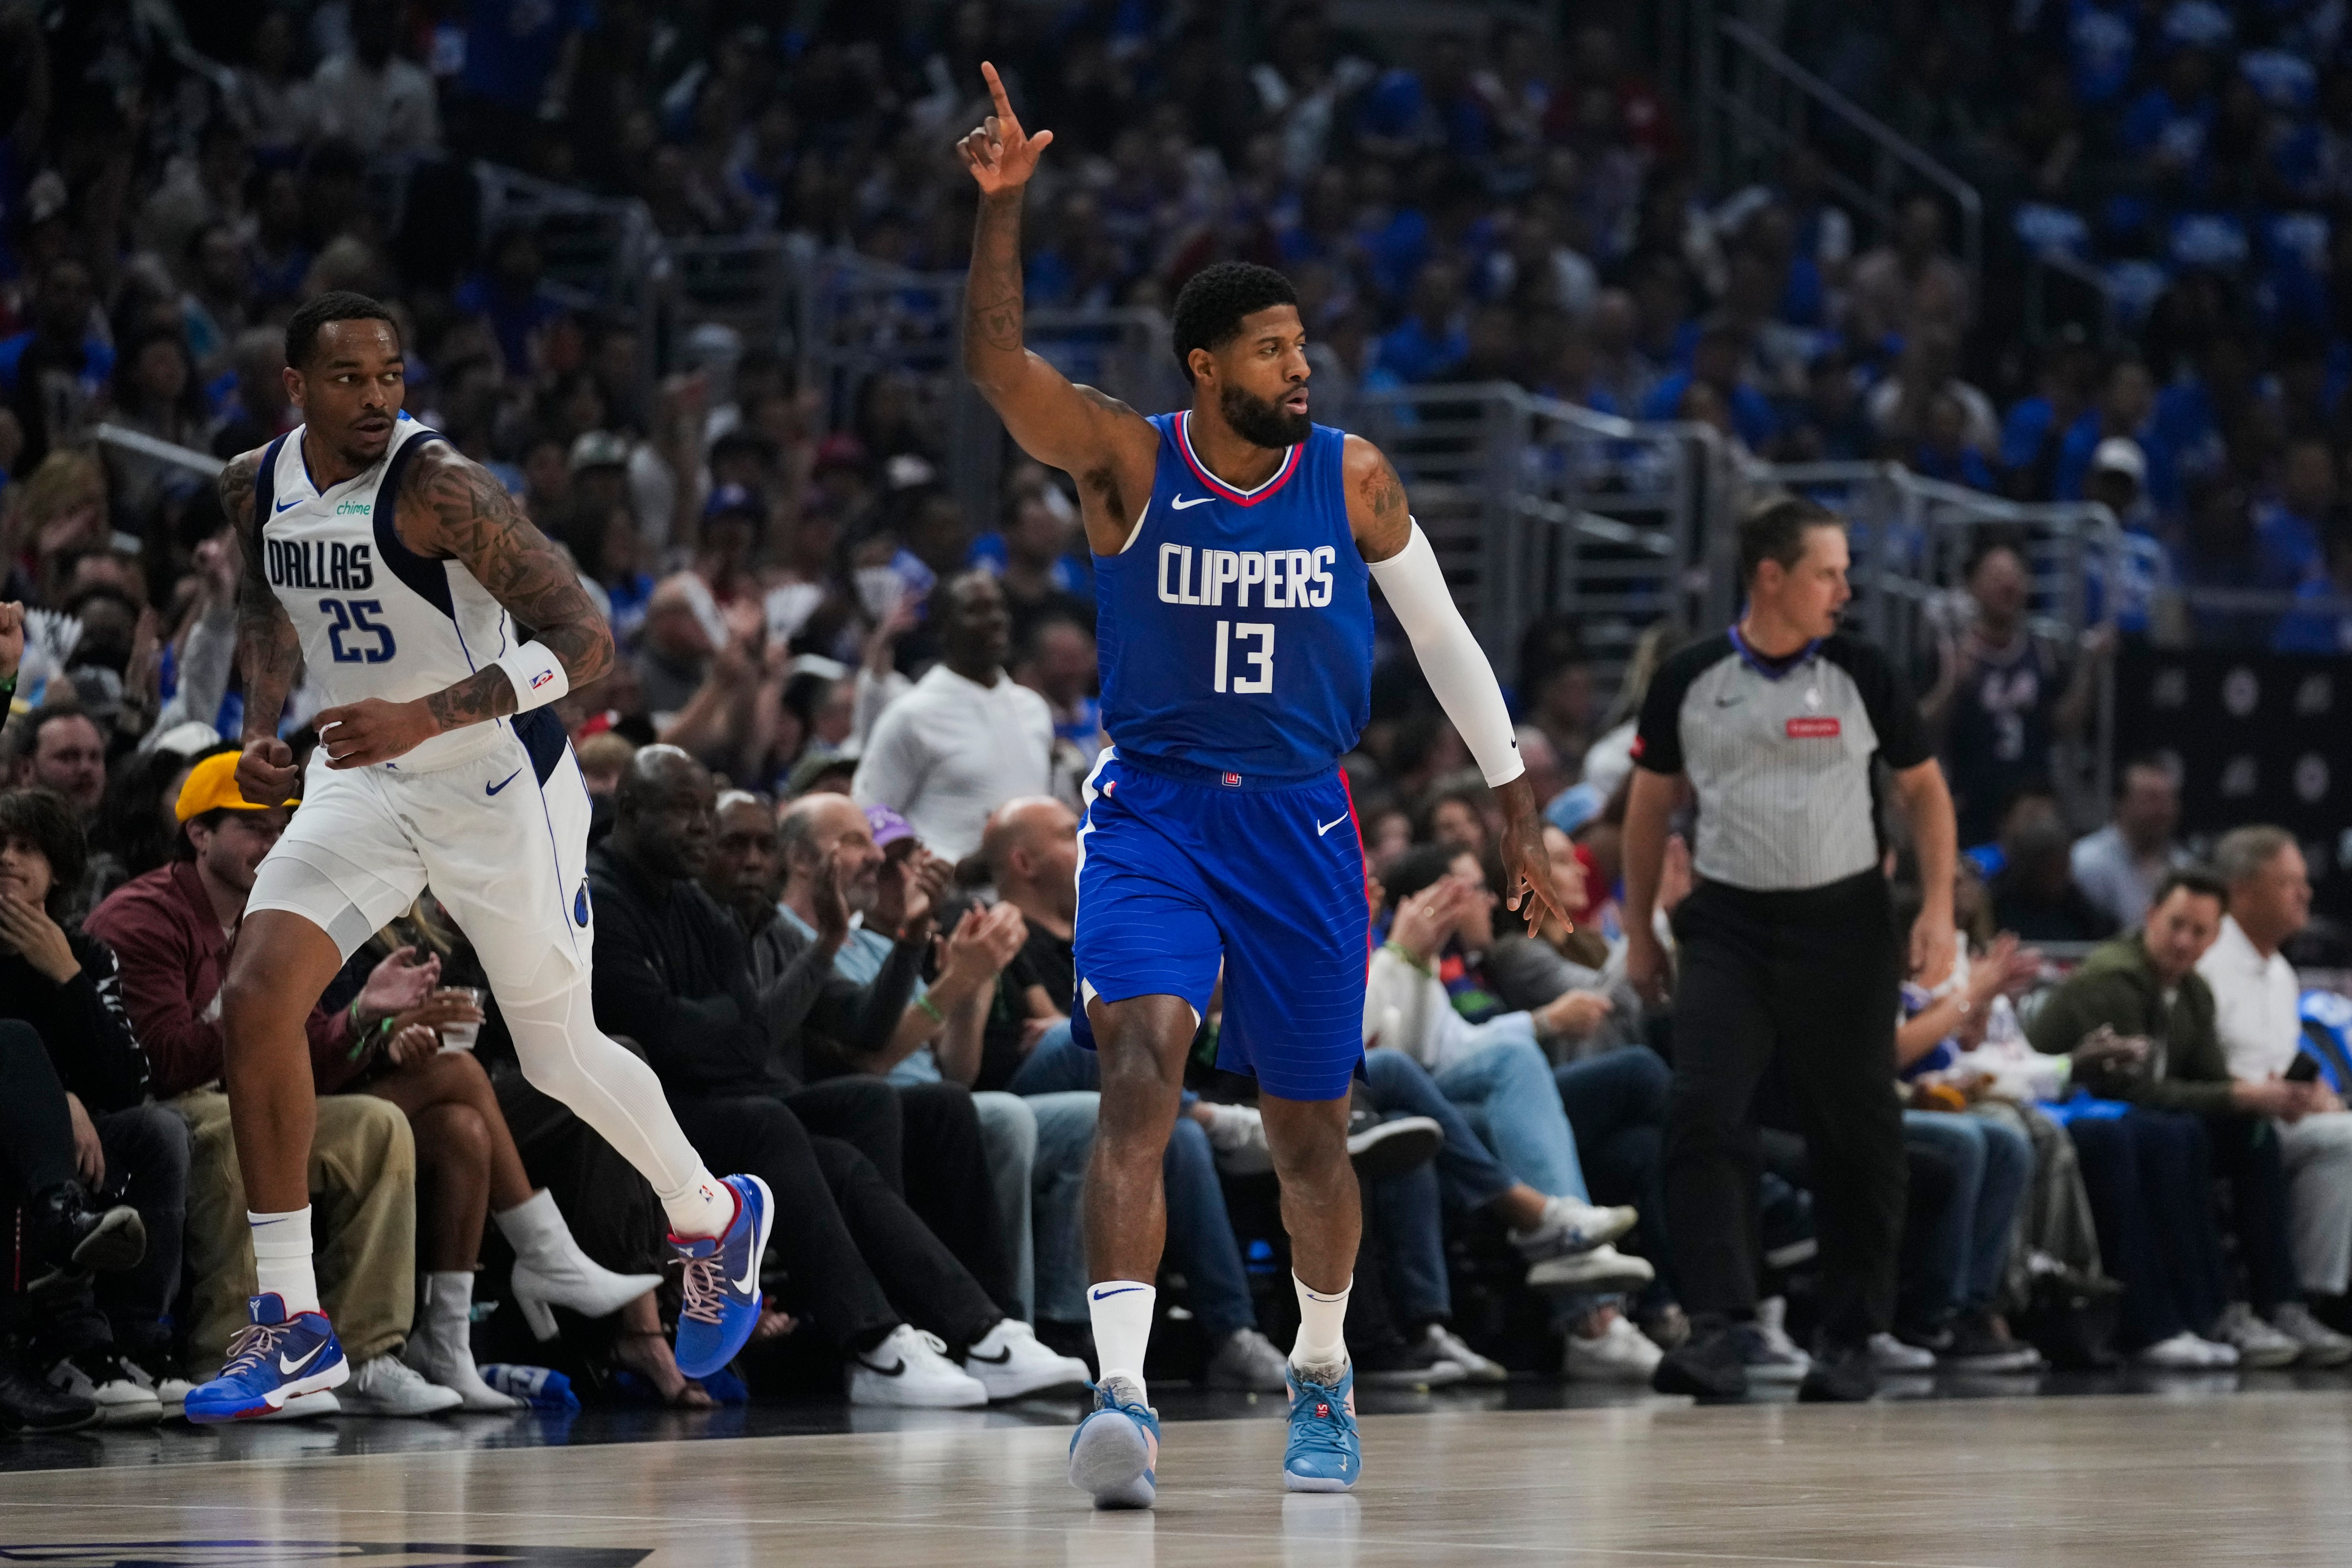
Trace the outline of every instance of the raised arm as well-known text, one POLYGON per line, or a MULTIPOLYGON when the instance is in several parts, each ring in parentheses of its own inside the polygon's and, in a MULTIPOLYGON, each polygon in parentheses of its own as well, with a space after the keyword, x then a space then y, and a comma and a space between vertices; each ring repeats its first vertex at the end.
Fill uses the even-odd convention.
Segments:
POLYGON ((1060 371, 1024 345, 1024 296, 1020 231, 1024 190, 1053 132, 1024 132, 993 65, 982 64, 995 110, 958 146, 982 192, 965 298, 963 367, 1024 451, 1079 479, 1089 541, 1096 553, 1114 554, 1122 547, 1150 489, 1158 437, 1136 410, 1095 388, 1074 384, 1060 371))
POLYGON ((374 699, 321 710, 316 720, 332 768, 355 768, 391 761, 439 733, 543 705, 608 673, 615 658, 609 626, 585 592, 572 563, 530 521, 493 475, 445 443, 436 442, 417 453, 402 482, 395 523, 403 542, 420 555, 460 562, 530 637, 467 679, 413 702, 394 703, 374 699))
POLYGON ((276 805, 289 798, 299 780, 289 746, 278 738, 278 725, 302 663, 299 635, 268 580, 257 507, 257 479, 264 453, 255 449, 234 459, 216 478, 217 496, 237 536, 242 564, 236 593, 236 662, 243 678, 242 738, 246 747, 236 775, 244 798, 256 805, 276 805))
POLYGON ((1537 802, 1524 767, 1507 705, 1488 660, 1460 613, 1432 548, 1411 516, 1402 479, 1378 447, 1360 437, 1349 436, 1342 458, 1350 531, 1410 641, 1429 685, 1497 797, 1505 820, 1502 848, 1508 907, 1522 913, 1532 932, 1547 911, 1574 929, 1557 905, 1537 802))

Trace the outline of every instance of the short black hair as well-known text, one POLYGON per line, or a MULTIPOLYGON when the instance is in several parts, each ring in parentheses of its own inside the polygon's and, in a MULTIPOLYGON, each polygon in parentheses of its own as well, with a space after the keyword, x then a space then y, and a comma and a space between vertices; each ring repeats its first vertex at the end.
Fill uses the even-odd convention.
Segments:
POLYGON ((1471 852, 1457 846, 1419 843, 1392 860, 1381 879, 1391 909, 1448 876, 1455 860, 1471 852))
POLYGON ((1738 580, 1743 587, 1752 584, 1758 570, 1766 560, 1775 561, 1786 570, 1793 567, 1804 553, 1806 531, 1814 527, 1843 527, 1843 520, 1824 506, 1802 497, 1785 496, 1759 503, 1741 519, 1738 530, 1738 580))
POLYGON ((2190 865, 2172 868, 2166 873, 2157 885, 2149 902, 2150 910, 2162 903, 2177 889, 2186 889, 2193 895, 2216 899, 2226 912, 2229 903, 2229 889, 2218 874, 2205 867, 2190 865))
POLYGON ((2135 771, 2158 773, 2171 782, 2176 779, 2173 763, 2162 752, 2142 751, 2126 757, 2114 770, 2114 790, 2118 800, 2126 793, 2128 786, 2128 774, 2135 771))
POLYGON ((52 881, 43 907, 51 919, 64 925, 80 894, 88 868, 88 847, 72 805, 60 795, 43 788, 17 788, 0 791, 0 844, 19 839, 36 847, 49 863, 52 881))
POLYGON ((320 329, 331 322, 353 320, 382 320, 392 326, 397 337, 398 324, 386 306, 371 297, 351 290, 331 290, 302 304, 287 322, 284 344, 285 363, 298 370, 306 369, 315 351, 320 329))
POLYGON ((1211 265, 1192 276, 1181 288, 1173 305, 1171 327, 1172 344, 1177 362, 1189 384, 1194 379, 1188 357, 1195 348, 1213 350, 1236 336, 1246 315, 1279 305, 1297 305, 1296 291, 1289 279, 1277 270, 1253 263, 1228 260, 1211 265))

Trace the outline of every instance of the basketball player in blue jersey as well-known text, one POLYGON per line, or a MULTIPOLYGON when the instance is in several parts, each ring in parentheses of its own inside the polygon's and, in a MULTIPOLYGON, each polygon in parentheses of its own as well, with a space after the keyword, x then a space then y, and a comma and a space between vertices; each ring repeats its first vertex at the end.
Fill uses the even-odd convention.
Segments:
MULTIPOLYGON (((225 1421, 264 1415, 350 1376, 314 1281, 306 1175, 316 1115, 305 1018, 352 952, 429 886, 475 946, 530 1082, 566 1104, 635 1165, 660 1194, 687 1268, 676 1360, 688 1377, 716 1373, 740 1349, 760 1317, 759 1261, 773 1219, 771 1195, 757 1177, 712 1177, 680 1130, 649 1067, 596 1029, 589 999, 593 924, 584 868, 589 802, 564 731, 547 704, 611 668, 612 637, 569 562, 525 517, 496 479, 404 412, 403 344, 389 312, 364 295, 333 291, 300 307, 286 328, 286 386, 304 425, 226 468, 218 494, 244 545, 238 637, 246 743, 236 777, 247 802, 275 806, 297 795, 297 770, 277 728, 292 683, 303 665, 331 701, 313 720, 320 737, 289 829, 259 866, 221 991, 226 1086, 253 1234, 258 1292, 220 1374, 188 1395, 191 1420, 225 1421)), ((560 1281, 548 1281, 543 1299, 585 1308, 560 1281)))
POLYGON ((1188 281, 1173 309, 1174 349, 1193 393, 1189 409, 1148 418, 1024 350, 1019 227, 1024 190, 1052 132, 1024 133, 993 67, 983 66, 995 112, 959 145, 982 194, 965 304, 964 365, 1024 451, 1076 479, 1097 576, 1105 751, 1087 782, 1076 915, 1074 1030, 1100 1053, 1101 1108, 1086 1194, 1090 1313, 1100 1363, 1097 1402, 1069 1447, 1069 1478, 1103 1507, 1149 1506, 1155 1499, 1159 1430, 1141 1377, 1165 1224, 1160 1170, 1188 1052, 1223 972, 1220 1065, 1257 1077, 1303 1321, 1288 1365, 1293 1410, 1283 1480, 1294 1491, 1348 1490, 1361 1467, 1343 1326, 1361 1222, 1346 1142, 1351 1079, 1360 1060, 1369 924, 1361 842, 1339 758, 1353 748, 1368 715, 1374 624, 1367 584, 1379 581, 1437 697, 1503 804, 1511 908, 1551 901, 1537 807, 1496 678, 1458 611, 1392 467, 1369 441, 1310 423, 1305 336, 1288 280, 1264 267, 1220 263, 1188 281))

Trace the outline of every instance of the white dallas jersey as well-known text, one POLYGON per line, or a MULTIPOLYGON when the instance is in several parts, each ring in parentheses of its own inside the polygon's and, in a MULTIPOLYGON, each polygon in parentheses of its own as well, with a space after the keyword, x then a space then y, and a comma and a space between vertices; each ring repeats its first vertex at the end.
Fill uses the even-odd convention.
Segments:
MULTIPOLYGON (((362 473, 321 491, 313 484, 302 449, 303 428, 278 437, 266 451, 257 479, 257 512, 267 576, 297 631, 310 677, 331 707, 373 698, 396 702, 415 700, 447 688, 492 662, 513 645, 514 630, 504 609, 460 562, 420 556, 401 542, 394 525, 394 508, 405 468, 422 442, 446 438, 400 413, 383 458, 362 473)), ((509 721, 470 726, 432 738, 388 766, 404 773, 446 769, 485 753, 502 741, 509 721)), ((540 709, 516 729, 552 728, 560 749, 562 727, 529 723, 551 715, 540 709)))

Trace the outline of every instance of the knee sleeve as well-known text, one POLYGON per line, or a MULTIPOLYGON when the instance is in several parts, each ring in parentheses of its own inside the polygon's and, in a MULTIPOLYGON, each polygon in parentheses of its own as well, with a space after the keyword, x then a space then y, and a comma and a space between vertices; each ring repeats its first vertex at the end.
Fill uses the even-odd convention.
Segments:
POLYGON ((698 1179, 703 1166, 669 1109, 660 1080, 646 1063, 603 1033, 594 1023, 588 975, 572 970, 564 987, 526 1003, 499 998, 524 1076, 536 1089, 566 1105, 646 1177, 659 1194, 677 1194, 698 1179))

